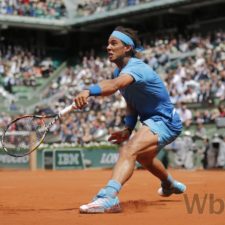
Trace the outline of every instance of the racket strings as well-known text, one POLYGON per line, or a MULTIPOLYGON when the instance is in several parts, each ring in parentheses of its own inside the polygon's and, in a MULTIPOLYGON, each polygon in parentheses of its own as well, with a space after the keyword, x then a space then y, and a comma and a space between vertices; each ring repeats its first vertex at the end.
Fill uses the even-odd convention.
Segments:
POLYGON ((14 155, 24 155, 24 154, 29 152, 36 148, 40 143, 45 132, 45 128, 46 128, 43 118, 38 118, 34 117, 30 116, 32 117, 24 117, 16 121, 10 125, 5 133, 4 139, 3 141, 4 145, 8 152, 14 155))

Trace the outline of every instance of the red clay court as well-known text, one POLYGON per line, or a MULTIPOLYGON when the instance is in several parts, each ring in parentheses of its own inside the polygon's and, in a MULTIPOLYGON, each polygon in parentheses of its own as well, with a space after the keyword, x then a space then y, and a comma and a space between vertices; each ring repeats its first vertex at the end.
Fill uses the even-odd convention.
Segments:
POLYGON ((225 171, 198 171, 170 170, 171 174, 177 179, 183 182, 187 185, 187 196, 190 202, 192 201, 194 194, 197 194, 201 203, 206 199, 205 206, 201 215, 195 207, 192 213, 188 213, 183 195, 163 198, 157 195, 157 190, 159 186, 159 181, 146 171, 142 170, 135 171, 133 176, 120 193, 120 201, 124 212, 117 214, 93 214, 89 215, 85 214, 79 214, 78 211, 80 205, 88 202, 107 181, 111 174, 111 170, 78 170, 74 171, 0 171, 1 182, 0 189, 0 225, 88 225, 92 224, 117 225, 179 225, 192 225, 196 224, 213 225, 225 225, 225 210, 218 202, 214 201, 214 210, 221 213, 210 213, 210 205, 209 196, 213 194, 214 199, 220 199, 225 205, 225 171))

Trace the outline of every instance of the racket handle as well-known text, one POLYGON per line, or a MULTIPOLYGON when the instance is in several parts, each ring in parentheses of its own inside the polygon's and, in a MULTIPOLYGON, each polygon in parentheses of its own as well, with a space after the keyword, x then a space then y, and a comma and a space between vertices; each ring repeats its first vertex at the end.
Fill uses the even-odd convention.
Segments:
POLYGON ((69 106, 68 106, 59 112, 59 117, 61 117, 71 112, 72 111, 77 109, 75 104, 74 103, 72 104, 69 106))

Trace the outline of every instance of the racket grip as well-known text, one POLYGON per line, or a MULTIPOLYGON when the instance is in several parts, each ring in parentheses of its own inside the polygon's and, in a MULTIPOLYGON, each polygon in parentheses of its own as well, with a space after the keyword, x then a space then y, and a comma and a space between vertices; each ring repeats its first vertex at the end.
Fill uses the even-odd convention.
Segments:
POLYGON ((61 117, 71 112, 72 111, 77 109, 75 104, 74 103, 70 105, 65 108, 59 112, 59 117, 61 117))

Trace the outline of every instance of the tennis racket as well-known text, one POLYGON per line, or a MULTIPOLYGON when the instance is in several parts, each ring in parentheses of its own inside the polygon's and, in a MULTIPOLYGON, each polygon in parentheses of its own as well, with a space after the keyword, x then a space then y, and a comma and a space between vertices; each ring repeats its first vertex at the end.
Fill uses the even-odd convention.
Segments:
POLYGON ((73 103, 72 105, 68 106, 62 110, 58 114, 50 115, 25 115, 17 118, 8 124, 3 132, 1 141, 3 149, 7 154, 16 157, 22 157, 29 154, 38 148, 45 139, 46 135, 54 124, 64 116, 72 111, 77 109, 73 103))

